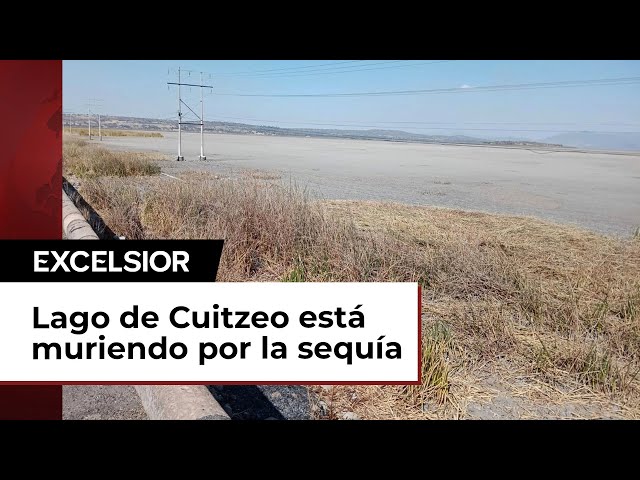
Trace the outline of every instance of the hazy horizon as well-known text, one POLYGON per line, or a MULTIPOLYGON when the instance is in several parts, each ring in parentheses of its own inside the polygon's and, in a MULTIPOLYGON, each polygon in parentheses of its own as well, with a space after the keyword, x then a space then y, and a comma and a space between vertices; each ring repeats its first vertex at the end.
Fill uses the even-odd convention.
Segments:
MULTIPOLYGON (((640 109, 640 61, 519 61, 407 60, 227 61, 169 61, 63 61, 63 107, 65 112, 84 113, 92 101, 94 111, 107 115, 167 119, 176 118, 177 91, 166 83, 177 79, 177 66, 195 71, 182 74, 182 81, 200 83, 199 71, 205 71, 204 83, 213 85, 213 90, 205 98, 205 120, 294 128, 371 130, 394 130, 430 135, 464 135, 484 139, 545 140, 558 134, 584 132, 637 134, 640 141, 640 124, 637 113, 640 109), (589 81, 605 79, 609 84, 594 84, 589 81), (577 84, 561 85, 563 81, 577 81, 577 84)), ((199 88, 182 87, 182 96, 187 105, 199 112, 199 88)), ((187 120, 191 113, 183 106, 187 120)))

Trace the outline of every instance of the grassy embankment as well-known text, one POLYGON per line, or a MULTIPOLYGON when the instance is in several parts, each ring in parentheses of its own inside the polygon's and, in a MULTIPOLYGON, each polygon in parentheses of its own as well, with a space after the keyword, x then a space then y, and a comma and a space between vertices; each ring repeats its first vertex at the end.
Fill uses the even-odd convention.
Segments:
MULTIPOLYGON (((102 136, 123 137, 141 137, 164 138, 163 134, 159 132, 129 130, 109 129, 102 128, 101 131, 102 136)), ((88 137, 89 133, 88 128, 78 128, 74 127, 70 128, 65 127, 63 130, 65 134, 75 135, 79 136, 88 137)), ((98 128, 96 127, 91 129, 91 133, 92 137, 98 137, 98 128)))
POLYGON ((160 167, 156 164, 160 157, 144 153, 122 152, 116 152, 79 140, 81 141, 65 141, 64 146, 64 169, 65 175, 86 179, 90 179, 102 177, 123 177, 153 175, 160 173, 160 167))
POLYGON ((417 281, 423 285, 423 383, 419 386, 324 386, 313 389, 322 400, 317 411, 331 418, 340 418, 344 412, 354 412, 362 418, 519 418, 606 417, 640 418, 640 239, 619 240, 534 219, 384 203, 335 201, 315 202, 296 189, 258 175, 239 178, 221 178, 200 174, 181 174, 182 181, 144 175, 157 172, 145 155, 116 156, 129 167, 110 161, 109 154, 85 145, 66 143, 65 148, 65 174, 85 177, 79 190, 115 232, 128 238, 223 238, 227 241, 219 272, 220 281, 417 281))

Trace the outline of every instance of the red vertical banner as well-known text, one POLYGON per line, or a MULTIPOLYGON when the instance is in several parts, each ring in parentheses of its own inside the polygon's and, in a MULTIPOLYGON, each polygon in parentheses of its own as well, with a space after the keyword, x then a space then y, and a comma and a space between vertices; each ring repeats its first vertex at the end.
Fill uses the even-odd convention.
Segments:
MULTIPOLYGON (((0 61, 0 143, 2 151, 0 158, 0 239, 61 239, 62 143, 62 61, 0 61)), ((1 386, 0 391, 0 419, 62 419, 62 386, 1 386)), ((5 259, 10 258, 11 252, 1 252, 5 259)), ((0 365, 0 368, 11 368, 11 365, 0 365)))

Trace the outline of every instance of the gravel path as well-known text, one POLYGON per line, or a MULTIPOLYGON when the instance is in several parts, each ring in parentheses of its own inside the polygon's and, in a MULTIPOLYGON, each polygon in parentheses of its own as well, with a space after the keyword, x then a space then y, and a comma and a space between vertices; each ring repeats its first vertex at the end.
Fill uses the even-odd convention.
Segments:
POLYGON ((78 386, 63 386, 63 420, 135 420, 148 419, 134 387, 127 385, 80 385, 78 386))

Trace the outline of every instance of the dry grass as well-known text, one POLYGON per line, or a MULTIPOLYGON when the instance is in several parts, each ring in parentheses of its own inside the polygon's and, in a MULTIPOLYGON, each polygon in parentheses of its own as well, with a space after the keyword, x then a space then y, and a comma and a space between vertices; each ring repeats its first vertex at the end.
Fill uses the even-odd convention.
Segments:
POLYGON ((637 239, 619 240, 533 219, 369 202, 313 202, 297 189, 250 178, 230 179, 192 173, 177 181, 162 177, 98 178, 82 183, 81 192, 117 234, 132 238, 225 238, 226 244, 219 271, 220 281, 419 281, 423 286, 423 384, 419 386, 327 386, 313 389, 328 406, 328 418, 339 418, 348 410, 363 418, 544 418, 609 417, 640 418, 640 243, 637 239))
MULTIPOLYGON (((580 416, 619 410, 618 402, 624 406, 624 416, 640 417, 639 386, 640 366, 640 243, 633 239, 619 240, 533 219, 390 204, 328 201, 328 209, 339 217, 352 219, 362 230, 379 232, 412 245, 427 256, 423 308, 427 325, 443 323, 450 328, 453 346, 448 353, 449 365, 475 389, 480 385, 479 376, 498 375, 513 383, 516 373, 521 382, 513 393, 521 405, 526 398, 531 416, 535 417, 551 404, 547 398, 542 402, 534 400, 542 383, 554 391, 552 398, 557 401, 580 389, 579 401, 572 397, 580 416)), ((460 393, 470 387, 462 382, 457 389, 460 393)), ((492 389, 488 388, 475 393, 479 397, 492 389)))
POLYGON ((262 280, 301 281, 417 281, 420 259, 401 242, 379 235, 363 234, 350 222, 335 222, 328 218, 322 205, 311 201, 297 189, 252 180, 222 179, 207 175, 183 176, 181 182, 165 178, 131 179, 102 178, 83 182, 82 193, 115 232, 128 238, 225 238, 225 249, 218 275, 223 281, 258 281, 262 280), (132 213, 125 217, 123 211, 132 213))
POLYGON ((81 141, 69 141, 64 143, 63 152, 64 175, 82 178, 93 178, 109 176, 121 177, 147 175, 157 175, 160 171, 160 167, 155 163, 163 159, 159 157, 142 153, 116 152, 81 141))
POLYGON ((448 325, 436 321, 424 334, 422 345, 421 376, 422 380, 421 385, 401 387, 401 393, 408 404, 416 407, 421 408, 428 402, 433 400, 440 404, 446 403, 450 388, 449 374, 450 367, 446 360, 451 341, 451 335, 448 325))
POLYGON ((278 180, 282 179, 282 175, 278 173, 274 172, 270 172, 261 170, 251 169, 246 169, 241 172, 241 174, 243 177, 255 180, 278 180))
MULTIPOLYGON (((104 129, 104 127, 101 131, 102 136, 121 137, 141 137, 160 138, 164 138, 163 134, 159 132, 138 131, 132 130, 104 129)), ((67 128, 64 129, 64 133, 68 133, 75 135, 89 137, 89 132, 88 128, 71 128, 71 129, 67 128)), ((92 128, 91 133, 93 138, 98 136, 98 128, 92 128)))

